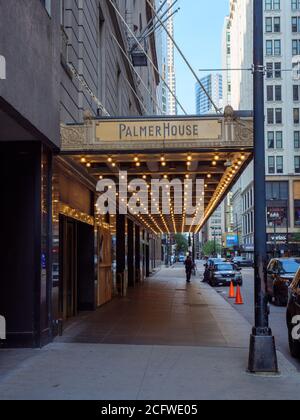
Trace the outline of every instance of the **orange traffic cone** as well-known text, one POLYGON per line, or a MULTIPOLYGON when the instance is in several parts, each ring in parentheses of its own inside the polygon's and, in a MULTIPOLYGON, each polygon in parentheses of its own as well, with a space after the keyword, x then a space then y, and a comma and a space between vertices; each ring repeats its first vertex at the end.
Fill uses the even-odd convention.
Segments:
POLYGON ((241 289, 239 285, 237 288, 237 294, 235 304, 238 305, 243 305, 244 303, 242 296, 241 289))
POLYGON ((229 299, 234 299, 236 298, 234 286, 233 282, 231 282, 230 287, 229 295, 229 299))

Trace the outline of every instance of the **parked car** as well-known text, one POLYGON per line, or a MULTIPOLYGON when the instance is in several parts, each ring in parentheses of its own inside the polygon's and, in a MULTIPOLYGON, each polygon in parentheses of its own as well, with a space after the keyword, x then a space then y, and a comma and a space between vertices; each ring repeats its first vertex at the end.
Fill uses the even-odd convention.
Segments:
POLYGON ((232 259, 232 262, 238 266, 242 268, 246 268, 253 267, 253 261, 244 257, 236 257, 232 259))
POLYGON ((300 267, 300 259, 295 258, 272 259, 268 266, 267 273, 267 293, 269 301, 277 306, 287 306, 288 302, 288 298, 289 288, 297 272, 300 267))
POLYGON ((204 265, 205 269, 204 274, 204 282, 209 282, 211 277, 211 272, 215 265, 216 264, 224 262, 226 262, 226 260, 222 258, 212 258, 208 259, 206 264, 204 265))
POLYGON ((186 259, 187 258, 183 255, 180 255, 178 258, 178 262, 180 263, 184 263, 186 259))
POLYGON ((293 322, 294 317, 300 316, 300 269, 299 269, 290 287, 289 292, 289 298, 287 310, 287 323, 289 338, 290 351, 292 356, 300 359, 300 340, 294 340, 293 335, 293 330, 295 326, 293 322))
POLYGON ((227 263, 222 262, 215 265, 211 272, 211 277, 209 283, 212 287, 221 287, 221 286, 225 287, 230 286, 231 282, 236 286, 238 285, 241 286, 243 285, 243 281, 241 271, 241 269, 232 263, 227 263))

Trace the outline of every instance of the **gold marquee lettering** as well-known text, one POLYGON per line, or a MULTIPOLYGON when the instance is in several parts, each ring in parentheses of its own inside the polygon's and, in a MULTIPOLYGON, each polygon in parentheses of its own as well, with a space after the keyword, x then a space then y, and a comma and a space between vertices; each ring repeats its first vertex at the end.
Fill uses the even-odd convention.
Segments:
POLYGON ((200 140, 220 140, 222 137, 222 125, 218 119, 200 119, 183 118, 171 120, 133 120, 117 120, 109 119, 100 121, 96 123, 96 137, 97 141, 149 141, 169 141, 200 140))

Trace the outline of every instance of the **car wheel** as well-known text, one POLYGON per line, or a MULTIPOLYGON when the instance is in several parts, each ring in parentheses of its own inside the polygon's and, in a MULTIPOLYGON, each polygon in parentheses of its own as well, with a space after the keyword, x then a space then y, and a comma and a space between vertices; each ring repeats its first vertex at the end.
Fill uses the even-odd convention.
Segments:
POLYGON ((299 359, 300 359, 300 342, 298 341, 293 340, 292 336, 292 332, 293 328, 290 323, 288 328, 289 332, 289 344, 290 350, 292 357, 299 359))

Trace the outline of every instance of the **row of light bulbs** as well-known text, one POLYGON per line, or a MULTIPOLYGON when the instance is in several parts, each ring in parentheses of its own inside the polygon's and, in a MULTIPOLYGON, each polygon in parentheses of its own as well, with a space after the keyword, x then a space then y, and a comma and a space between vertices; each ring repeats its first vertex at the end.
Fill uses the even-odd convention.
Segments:
MULTIPOLYGON (((215 206, 222 196, 236 175, 238 171, 245 161, 246 160, 246 156, 243 152, 239 158, 234 161, 231 168, 224 175, 221 181, 221 186, 217 189, 207 210, 207 215, 210 216, 215 206)), ((198 233, 199 231, 201 226, 200 225, 197 231, 198 233)))

